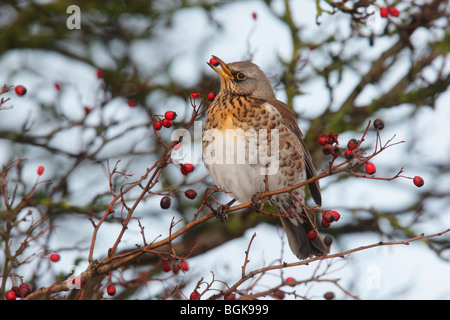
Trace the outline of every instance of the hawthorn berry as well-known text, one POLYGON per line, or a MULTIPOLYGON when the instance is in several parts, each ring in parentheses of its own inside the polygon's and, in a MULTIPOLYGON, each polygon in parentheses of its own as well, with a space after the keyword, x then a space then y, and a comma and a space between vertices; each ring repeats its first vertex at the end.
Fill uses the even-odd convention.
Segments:
POLYGON ((37 170, 37 173, 40 177, 43 173, 45 168, 43 167, 45 166, 39 166, 37 170))
POLYGON ((185 272, 189 270, 189 266, 187 262, 185 261, 181 261, 180 266, 182 270, 183 271, 185 272))
POLYGON ((164 209, 168 209, 170 207, 171 203, 171 198, 169 196, 165 196, 161 199, 160 204, 161 208, 164 209))
POLYGON ((200 300, 200 295, 197 290, 194 290, 190 295, 190 300, 200 300))
POLYGON ((365 164, 365 169, 367 173, 367 174, 371 175, 375 173, 376 171, 376 167, 373 163, 369 162, 365 164))
POLYGON ((107 290, 107 294, 110 296, 114 296, 116 293, 116 287, 112 284, 108 286, 106 292, 107 290))
POLYGON ((171 270, 171 262, 169 261, 164 261, 161 266, 163 271, 166 272, 172 271, 171 270))
POLYGON ((211 92, 207 95, 207 99, 210 101, 214 100, 215 96, 216 95, 212 92, 211 92))
POLYGON ((318 234, 317 231, 313 230, 310 230, 307 235, 309 240, 312 241, 313 241, 317 238, 318 234))
POLYGON ((26 94, 27 90, 23 85, 17 85, 19 86, 15 86, 15 93, 19 96, 24 96, 26 94))
POLYGON ((17 296, 15 291, 14 290, 10 290, 6 292, 5 296, 6 300, 16 300, 17 296))
POLYGON ((219 60, 215 59, 217 58, 212 57, 209 61, 210 64, 214 66, 218 66, 219 64, 219 60))
POLYGON ((322 221, 326 220, 326 221, 330 223, 335 221, 334 217, 334 213, 333 215, 332 211, 327 210, 322 213, 322 221))
POLYGON ((323 146, 322 151, 324 155, 329 155, 331 154, 333 150, 333 146, 329 144, 327 144, 323 146))
POLYGON ((197 195, 197 192, 193 189, 189 189, 185 191, 185 196, 190 199, 194 199, 197 195))
POLYGON ((102 69, 98 68, 96 72, 97 76, 97 78, 103 78, 104 76, 104 71, 102 69))
POLYGON ((422 187, 424 185, 424 181, 422 177, 418 176, 415 176, 413 179, 414 184, 418 187, 422 187))
POLYGON ((233 293, 228 293, 224 295, 224 300, 236 300, 236 295, 233 293))
POLYGON ((400 11, 397 8, 393 7, 388 7, 388 12, 391 16, 398 17, 400 15, 400 11))
POLYGON ((354 152, 351 150, 347 149, 344 153, 344 157, 348 160, 350 160, 354 158, 354 152))
POLYGON ((191 97, 195 99, 200 97, 200 93, 191 93, 191 97))
POLYGON ((329 228, 331 223, 330 222, 330 221, 324 218, 322 218, 321 223, 322 227, 327 228, 329 228))
POLYGON ((285 292, 281 290, 278 289, 274 291, 273 295, 277 298, 281 300, 283 300, 285 296, 285 292))
POLYGON ((375 129, 380 130, 382 130, 383 129, 385 125, 383 120, 381 119, 377 119, 373 122, 375 123, 373 124, 375 129))
POLYGON ((194 170, 194 166, 191 164, 188 163, 181 165, 181 169, 180 167, 181 172, 183 175, 187 175, 194 170))
POLYGON ((91 113, 92 109, 92 107, 84 107, 85 114, 86 116, 91 113))
POLYGON ((127 101, 128 106, 131 107, 135 107, 137 104, 135 100, 130 99, 130 100, 127 101))
POLYGON ((323 146, 324 146, 330 143, 329 139, 327 134, 323 133, 318 137, 318 143, 323 146))
POLYGON ((153 126, 156 131, 160 130, 162 127, 162 122, 160 121, 156 121, 153 126))
POLYGON ((55 253, 52 253, 49 257, 50 261, 54 262, 58 262, 60 259, 60 258, 59 254, 55 253))
POLYGON ((331 213, 333 217, 333 221, 338 221, 340 218, 340 214, 336 211, 331 211, 331 213))
POLYGON ((166 119, 171 120, 175 120, 177 115, 176 112, 172 111, 168 111, 164 113, 166 114, 164 115, 166 119))
POLYGON ((385 18, 386 17, 388 16, 388 8, 384 7, 382 8, 380 8, 380 16, 385 18))
POLYGON ((253 20, 257 20, 257 13, 255 12, 253 12, 252 15, 253 20))
POLYGON ((13 288, 13 289, 20 298, 24 298, 25 297, 32 292, 31 286, 30 285, 26 283, 23 283, 18 287, 13 288))
POLYGON ((324 295, 324 297, 326 300, 330 300, 334 299, 335 295, 333 292, 329 291, 328 293, 327 291, 324 295))
POLYGON ((179 263, 174 263, 172 266, 172 272, 176 275, 179 273, 180 267, 178 264, 179 263))
POLYGON ((294 286, 296 281, 295 280, 293 277, 290 277, 286 278, 285 282, 287 285, 294 286))
POLYGON ((172 121, 166 118, 162 119, 161 122, 162 126, 167 127, 165 128, 170 128, 172 125, 172 121))
POLYGON ((352 150, 356 149, 359 143, 359 141, 353 138, 348 141, 347 146, 348 150, 352 150))

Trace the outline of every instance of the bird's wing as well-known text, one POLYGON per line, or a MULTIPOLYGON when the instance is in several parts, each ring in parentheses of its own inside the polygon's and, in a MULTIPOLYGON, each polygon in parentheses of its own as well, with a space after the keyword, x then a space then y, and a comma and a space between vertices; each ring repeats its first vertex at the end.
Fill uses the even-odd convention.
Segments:
MULTIPOLYGON (((315 168, 313 164, 311 155, 304 141, 304 136, 297 124, 296 117, 293 111, 284 103, 280 101, 275 99, 271 99, 266 102, 270 104, 276 108, 281 115, 284 123, 299 139, 303 150, 307 179, 309 179, 316 176, 316 172, 315 168)), ((322 201, 321 196, 320 185, 318 179, 312 183, 309 184, 310 193, 314 200, 317 205, 321 206, 322 201)))

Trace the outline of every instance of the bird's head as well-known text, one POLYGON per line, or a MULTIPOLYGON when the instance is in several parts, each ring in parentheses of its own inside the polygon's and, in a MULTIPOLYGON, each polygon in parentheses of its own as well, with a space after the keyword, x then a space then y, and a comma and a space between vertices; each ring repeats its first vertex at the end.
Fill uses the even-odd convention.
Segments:
POLYGON ((249 96, 255 98, 267 100, 270 99, 274 99, 275 97, 272 87, 268 79, 262 70, 255 64, 249 61, 240 61, 227 64, 214 55, 213 58, 217 60, 218 64, 214 65, 208 62, 208 65, 220 76, 221 82, 221 86, 220 93, 227 94, 249 96))

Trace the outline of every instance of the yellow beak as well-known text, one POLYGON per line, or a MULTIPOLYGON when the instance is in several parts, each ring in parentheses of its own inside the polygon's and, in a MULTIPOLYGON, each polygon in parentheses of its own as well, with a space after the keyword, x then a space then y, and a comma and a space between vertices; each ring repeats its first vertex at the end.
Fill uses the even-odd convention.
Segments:
POLYGON ((234 79, 234 77, 230 71, 225 63, 219 58, 213 55, 211 56, 218 61, 220 66, 222 69, 222 70, 208 62, 207 62, 210 67, 217 73, 222 76, 227 77, 231 79, 234 79))

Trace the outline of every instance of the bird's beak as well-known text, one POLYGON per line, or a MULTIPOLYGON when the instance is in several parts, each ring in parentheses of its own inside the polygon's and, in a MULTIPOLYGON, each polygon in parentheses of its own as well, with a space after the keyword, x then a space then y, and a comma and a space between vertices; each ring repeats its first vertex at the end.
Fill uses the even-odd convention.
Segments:
POLYGON ((234 79, 234 77, 233 75, 230 71, 225 63, 219 58, 213 55, 211 56, 218 61, 220 66, 222 69, 222 70, 217 67, 213 65, 209 62, 207 62, 210 67, 217 73, 222 76, 230 78, 230 79, 234 79))

